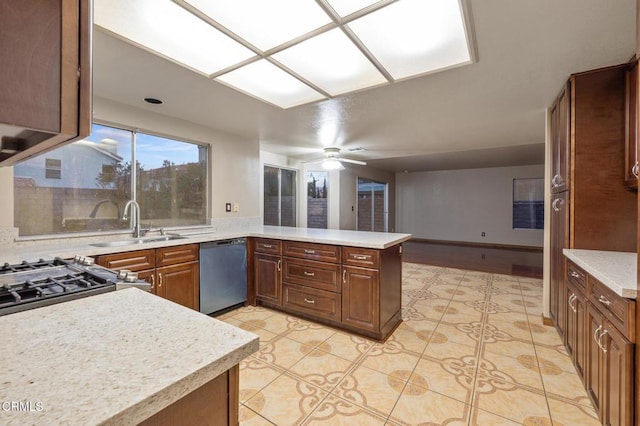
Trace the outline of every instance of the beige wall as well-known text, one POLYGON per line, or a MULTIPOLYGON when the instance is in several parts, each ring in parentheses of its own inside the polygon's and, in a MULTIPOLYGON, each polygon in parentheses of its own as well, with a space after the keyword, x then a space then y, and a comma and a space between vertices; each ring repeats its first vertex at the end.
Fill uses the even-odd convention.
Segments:
POLYGON ((0 228, 9 228, 14 226, 13 189, 13 167, 0 167, 0 199, 5 200, 1 209, 0 207, 0 228))
POLYGON ((196 124, 96 97, 94 101, 94 120, 107 124, 124 126, 152 133, 210 145, 210 161, 211 169, 210 182, 211 218, 256 217, 260 215, 259 196, 261 173, 259 144, 258 140, 246 140, 196 124), (225 213, 225 205, 227 203, 239 203, 241 209, 236 213, 225 213))

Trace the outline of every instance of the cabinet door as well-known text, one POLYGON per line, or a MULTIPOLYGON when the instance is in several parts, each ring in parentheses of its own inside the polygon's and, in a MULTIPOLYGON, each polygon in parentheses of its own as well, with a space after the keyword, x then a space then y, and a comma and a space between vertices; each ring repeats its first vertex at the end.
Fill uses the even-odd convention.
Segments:
POLYGON ((192 262, 188 263, 162 267, 156 269, 156 291, 159 296, 195 310, 199 310, 199 266, 198 262, 192 262))
POLYGON ((280 306, 282 303, 282 287, 281 276, 282 264, 281 257, 262 254, 254 254, 254 280, 255 284, 256 298, 280 306))
POLYGON ((631 425, 633 417, 633 349, 633 345, 614 327, 610 323, 606 323, 604 329, 601 340, 602 345, 606 353, 604 371, 604 385, 603 389, 605 404, 603 412, 603 424, 615 426, 631 425))
POLYGON ((586 346, 587 350, 586 379, 587 392, 592 401, 595 410, 602 421, 603 417, 603 406, 604 358, 603 353, 598 342, 598 340, 603 331, 605 319, 603 315, 589 303, 587 306, 587 330, 588 334, 585 338, 587 342, 586 346))
POLYGON ((570 83, 567 83, 552 106, 550 119, 552 156, 551 167, 551 191, 554 193, 565 191, 569 188, 569 173, 570 169, 569 165, 570 157, 569 153, 570 141, 570 83))
POLYGON ((342 306, 342 320, 343 324, 375 332, 379 331, 379 272, 376 270, 344 266, 343 271, 342 306))
POLYGON ((637 155, 638 143, 638 84, 638 62, 634 60, 627 72, 626 77, 625 109, 626 114, 625 127, 625 166, 624 177, 627 188, 638 188, 638 159, 637 155))
POLYGON ((587 333, 586 328, 586 300, 585 296, 571 285, 567 285, 566 291, 567 297, 567 313, 566 330, 565 334, 566 338, 566 348, 571 357, 573 362, 580 377, 584 380, 584 372, 586 360, 586 350, 585 346, 587 333))
POLYGON ((551 250, 550 293, 550 314, 561 337, 564 339, 564 329, 566 328, 565 283, 565 260, 562 250, 568 246, 569 209, 568 208, 568 192, 562 192, 552 196, 551 221, 551 250))

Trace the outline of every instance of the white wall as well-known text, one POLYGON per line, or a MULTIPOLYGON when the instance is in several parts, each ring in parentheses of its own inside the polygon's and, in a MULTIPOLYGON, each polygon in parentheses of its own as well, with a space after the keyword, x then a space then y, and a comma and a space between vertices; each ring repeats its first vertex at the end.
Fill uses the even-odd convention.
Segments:
POLYGON ((396 231, 410 233, 415 237, 426 239, 542 247, 544 230, 512 230, 512 195, 514 178, 544 178, 544 165, 526 166, 459 170, 407 173, 397 173, 396 178, 396 231), (482 231, 486 233, 486 237, 481 236, 482 231))
POLYGON ((94 120, 108 124, 124 126, 163 136, 168 136, 195 142, 210 144, 210 189, 211 211, 210 218, 256 217, 260 215, 259 196, 261 174, 259 144, 258 140, 245 140, 232 135, 186 121, 136 108, 99 97, 94 97, 94 120), (240 204, 239 212, 225 213, 225 206, 227 202, 240 204))

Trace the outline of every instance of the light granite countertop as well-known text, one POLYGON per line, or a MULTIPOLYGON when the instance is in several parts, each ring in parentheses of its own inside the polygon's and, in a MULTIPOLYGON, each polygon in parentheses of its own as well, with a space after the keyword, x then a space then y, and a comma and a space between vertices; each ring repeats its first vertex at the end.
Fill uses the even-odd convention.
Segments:
MULTIPOLYGON (((243 237, 257 237, 357 247, 379 249, 384 249, 411 239, 411 234, 304 228, 253 225, 249 226, 220 230, 202 228, 194 230, 188 229, 175 231, 186 238, 167 241, 138 244, 125 245, 114 247, 95 247, 90 244, 97 242, 132 239, 129 234, 107 235, 100 237, 94 237, 93 241, 89 239, 70 236, 64 236, 47 240, 20 242, 9 247, 0 248, 0 262, 16 263, 24 260, 31 261, 42 259, 51 259, 55 257, 70 258, 78 254, 86 256, 92 256, 143 249, 204 242, 243 237)), ((157 232, 147 237, 158 236, 157 232)))
POLYGON ((258 350, 258 336, 140 290, 131 288, 17 313, 0 317, 0 327, 4 330, 0 354, 2 369, 0 384, 0 401, 4 404, 0 416, 0 425, 42 424, 49 425, 136 424, 208 382, 258 350), (4 410, 10 402, 24 402, 30 411, 4 410))
POLYGON ((581 268, 622 297, 636 299, 638 294, 637 289, 637 253, 618 252, 575 249, 564 249, 563 254, 581 268))

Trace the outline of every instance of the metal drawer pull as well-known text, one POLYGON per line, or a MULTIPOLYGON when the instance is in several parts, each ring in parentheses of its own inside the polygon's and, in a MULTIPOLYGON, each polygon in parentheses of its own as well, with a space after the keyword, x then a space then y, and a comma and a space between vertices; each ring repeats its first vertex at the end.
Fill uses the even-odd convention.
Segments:
POLYGON ((307 276, 313 277, 315 274, 314 272, 310 272, 304 271, 304 275, 307 276))
POLYGON ((570 276, 575 278, 579 278, 580 276, 577 272, 573 271, 570 271, 570 276))
POLYGON ((608 331, 605 329, 599 336, 597 341, 598 345, 603 352, 605 353, 609 352, 608 351, 602 343, 602 337, 607 334, 608 334, 608 331))
POLYGON ((552 178, 551 182, 553 187, 559 187, 562 182, 562 179, 560 175, 558 174, 557 174, 552 178))
POLYGON ((281 260, 278 260, 277 267, 277 269, 280 273, 281 269, 281 260))
POLYGON ((343 283, 347 284, 346 283, 346 269, 343 269, 343 283))
POLYGON ((315 304, 315 301, 311 299, 304 298, 304 301, 309 304, 315 304))
POLYGON ((597 336, 598 332, 604 327, 601 325, 599 325, 595 330, 593 335, 594 339, 594 341, 598 344, 599 348, 600 346, 601 348, 600 343, 597 336))
POLYGON ((577 309, 576 308, 573 304, 573 301, 578 297, 574 294, 571 294, 571 295, 568 300, 568 302, 569 306, 574 313, 577 313, 577 309))
POLYGON ((639 164, 640 163, 636 162, 632 169, 632 173, 637 179, 638 177, 639 168, 639 164))
POLYGON ((561 210, 559 206, 557 205, 562 203, 562 199, 558 198, 554 200, 552 204, 552 207, 555 212, 559 212, 561 210))
POLYGON ((273 245, 269 244, 262 244, 263 249, 264 248, 269 249, 273 248, 273 245))
POLYGON ((151 286, 151 290, 153 290, 155 286, 155 279, 154 275, 152 275, 150 276, 151 286))
POLYGON ((368 258, 368 256, 364 255, 353 255, 353 257, 357 260, 367 260, 368 258))
POLYGON ((160 273, 158 273, 159 282, 158 287, 159 289, 162 285, 162 274, 160 273))
POLYGON ((315 250, 308 249, 304 249, 304 253, 309 254, 315 254, 315 250))
POLYGON ((598 301, 602 303, 607 306, 609 306, 611 303, 605 296, 601 295, 600 294, 598 301))

